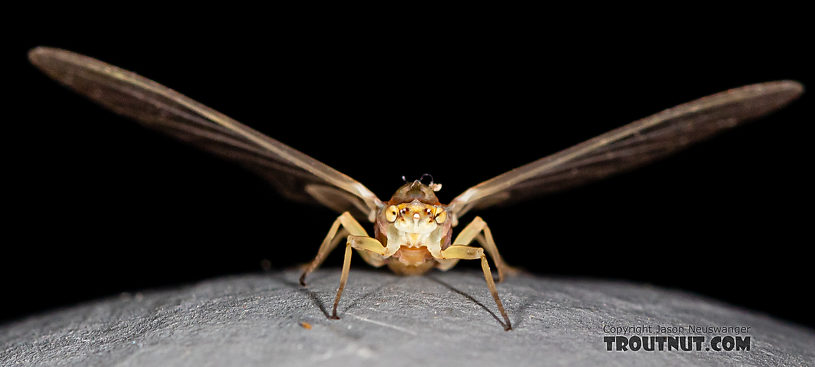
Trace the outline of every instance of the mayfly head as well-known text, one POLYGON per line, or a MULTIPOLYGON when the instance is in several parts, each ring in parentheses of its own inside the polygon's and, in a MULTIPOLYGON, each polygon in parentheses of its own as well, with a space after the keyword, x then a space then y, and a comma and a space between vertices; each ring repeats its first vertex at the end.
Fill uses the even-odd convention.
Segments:
POLYGON ((424 184, 420 179, 406 183, 400 187, 392 197, 384 211, 386 221, 392 223, 401 231, 415 233, 425 233, 433 231, 438 225, 447 222, 447 212, 436 196, 433 187, 434 183, 424 184))
POLYGON ((417 200, 409 202, 389 205, 384 211, 384 216, 388 223, 392 223, 399 231, 411 233, 429 233, 436 229, 438 225, 444 224, 447 219, 447 211, 440 205, 427 204, 417 200))

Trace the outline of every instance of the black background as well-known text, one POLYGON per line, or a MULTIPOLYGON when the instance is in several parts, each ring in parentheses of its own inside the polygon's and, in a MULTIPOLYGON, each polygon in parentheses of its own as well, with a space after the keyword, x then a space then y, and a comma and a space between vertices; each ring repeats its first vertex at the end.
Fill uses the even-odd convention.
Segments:
MULTIPOLYGON (((238 167, 148 130, 104 110, 57 85, 29 65, 24 54, 35 45, 62 47, 98 58, 156 80, 304 152, 359 180, 383 199, 390 196, 405 175, 411 179, 428 172, 444 185, 439 198, 445 203, 466 188, 505 171, 660 110, 728 88, 766 80, 795 79, 814 87, 810 44, 803 27, 771 15, 702 30, 690 19, 670 25, 629 23, 629 29, 618 29, 619 24, 550 23, 557 16, 520 21, 486 18, 442 26, 423 17, 391 24, 389 18, 374 23, 307 14, 277 14, 263 21, 190 16, 191 25, 157 28, 170 19, 145 18, 104 22, 39 19, 7 29, 11 39, 3 47, 5 103, 4 142, 6 213, 2 261, 4 321, 109 295, 188 283, 224 275, 261 271, 264 259, 276 270, 309 262, 336 215, 329 210, 284 201, 263 181, 238 167), (683 26, 682 32, 659 32, 683 26)), ((808 326, 815 325, 809 304, 800 298, 811 290, 812 158, 813 95, 807 94, 787 109, 713 139, 656 164, 577 189, 513 206, 477 212, 488 222, 506 261, 540 275, 624 279, 691 291, 808 326)), ((335 252, 325 266, 338 267, 342 255, 335 252)), ((356 256, 354 266, 367 266, 356 256)))

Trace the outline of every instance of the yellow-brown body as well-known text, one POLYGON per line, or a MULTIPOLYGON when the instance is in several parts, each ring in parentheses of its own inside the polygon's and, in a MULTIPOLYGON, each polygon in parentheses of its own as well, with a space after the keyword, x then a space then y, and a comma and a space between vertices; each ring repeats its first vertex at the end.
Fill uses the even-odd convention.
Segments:
POLYGON ((351 260, 352 250, 356 250, 363 259, 372 266, 379 267, 386 265, 394 272, 401 275, 421 275, 434 268, 445 270, 452 268, 460 259, 481 259, 481 265, 489 289, 505 321, 505 330, 511 329, 511 324, 497 293, 491 271, 484 253, 485 249, 493 259, 498 270, 499 280, 503 278, 503 270, 507 269, 498 252, 489 229, 481 218, 477 217, 461 231, 456 240, 452 240, 452 220, 448 220, 447 207, 439 202, 434 192, 441 185, 424 185, 418 180, 401 186, 390 200, 382 205, 374 217, 375 227, 374 237, 369 237, 365 230, 348 211, 337 218, 323 242, 316 257, 303 272, 300 281, 304 286, 306 276, 322 263, 328 253, 339 244, 343 236, 337 236, 341 226, 348 233, 342 274, 331 317, 337 318, 337 306, 347 280, 351 260), (468 246, 473 240, 477 240, 484 248, 468 246))

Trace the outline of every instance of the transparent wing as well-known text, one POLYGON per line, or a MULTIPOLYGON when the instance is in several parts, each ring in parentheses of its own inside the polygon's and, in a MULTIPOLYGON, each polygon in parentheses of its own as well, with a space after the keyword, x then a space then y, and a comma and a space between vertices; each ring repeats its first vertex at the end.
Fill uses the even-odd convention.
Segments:
POLYGON ((163 132, 223 157, 237 161, 268 180, 285 196, 294 200, 311 203, 317 202, 337 211, 351 211, 357 218, 372 219, 371 213, 382 205, 381 201, 367 188, 355 180, 328 166, 276 140, 266 136, 181 94, 136 74, 89 57, 58 49, 39 47, 30 51, 29 56, 30 61, 48 75, 66 86, 117 113, 134 119, 143 125, 163 132))
POLYGON ((447 209, 458 219, 471 209, 478 209, 498 204, 503 204, 576 186, 640 166, 665 156, 741 123, 764 115, 789 103, 803 92, 803 85, 793 81, 776 81, 745 86, 722 92, 671 108, 616 129, 559 152, 522 166, 483 182, 467 190, 452 201, 447 209))

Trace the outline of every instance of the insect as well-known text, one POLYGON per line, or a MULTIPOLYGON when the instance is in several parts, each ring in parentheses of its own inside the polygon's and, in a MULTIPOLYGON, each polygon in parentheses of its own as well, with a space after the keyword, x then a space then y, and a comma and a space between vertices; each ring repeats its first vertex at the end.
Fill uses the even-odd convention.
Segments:
POLYGON ((422 179, 406 182, 385 202, 356 180, 288 146, 153 81, 89 57, 59 49, 39 47, 30 51, 29 60, 48 75, 68 87, 115 112, 220 156, 234 160, 265 178, 283 195, 296 201, 320 203, 340 213, 322 242, 316 256, 303 272, 300 281, 305 287, 305 280, 345 238, 345 250, 340 283, 334 300, 331 318, 337 319, 337 309, 348 277, 352 250, 356 250, 364 261, 376 267, 387 266, 396 273, 408 275, 422 274, 434 268, 448 270, 460 260, 479 260, 490 292, 503 318, 504 329, 511 330, 511 322, 499 297, 487 256, 491 258, 496 268, 499 282, 513 269, 502 260, 488 225, 479 217, 475 217, 454 238, 452 229, 472 210, 508 203, 582 184, 643 165, 744 122, 762 116, 791 102, 803 92, 802 84, 792 81, 776 81, 750 85, 722 92, 671 108, 613 130, 564 150, 519 167, 469 188, 445 205, 435 195, 442 185, 422 179), (359 221, 374 223, 374 235, 370 237, 359 221), (480 246, 471 246, 475 240, 480 246))

